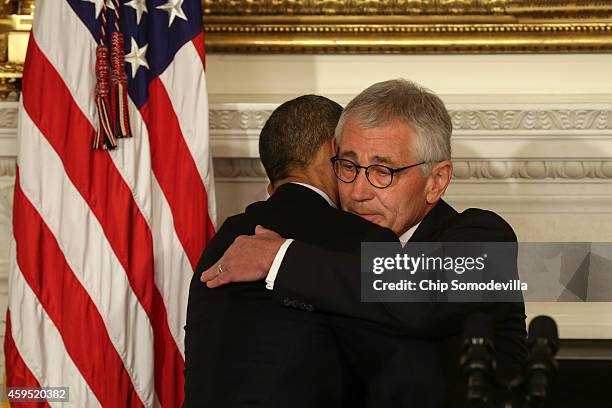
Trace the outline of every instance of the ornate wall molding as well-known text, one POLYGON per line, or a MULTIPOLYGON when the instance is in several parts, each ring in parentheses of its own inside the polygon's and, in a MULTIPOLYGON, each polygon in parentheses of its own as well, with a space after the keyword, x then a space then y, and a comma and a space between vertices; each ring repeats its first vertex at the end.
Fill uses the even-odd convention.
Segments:
POLYGON ((254 110, 246 109, 225 109, 221 108, 217 109, 214 108, 209 110, 209 125, 211 130, 219 130, 240 129, 245 130, 249 129, 260 130, 267 120, 274 109, 274 107, 270 107, 269 109, 258 109, 254 110))
POLYGON ((612 111, 599 109, 577 110, 568 109, 558 110, 537 110, 533 109, 517 110, 471 110, 451 111, 454 130, 612 130, 612 111))
MULTIPOLYGON (((454 162, 454 179, 461 183, 481 182, 556 183, 583 181, 608 183, 612 178, 612 155, 599 154, 603 146, 612 146, 612 108, 583 106, 546 109, 537 107, 497 108, 492 104, 481 109, 463 108, 454 105, 450 111, 455 131, 455 143, 459 144, 454 162), (523 155, 531 155, 535 151, 542 151, 541 157, 519 157, 523 155), (599 147, 590 146, 594 140, 599 147)), ((213 151, 217 151, 215 162, 216 178, 221 181, 229 181, 233 179, 266 181, 265 171, 256 157, 258 134, 275 106, 219 105, 210 110, 210 122, 213 151)))
MULTIPOLYGON (((453 155, 457 163, 463 161, 476 162, 499 161, 504 163, 519 160, 525 160, 535 162, 522 167, 529 170, 513 170, 516 166, 511 163, 504 166, 503 174, 509 173, 501 178, 531 179, 535 178, 562 179, 578 174, 602 180, 606 177, 607 172, 592 170, 592 161, 606 162, 612 159, 612 104, 556 104, 508 105, 489 103, 474 104, 448 104, 454 126, 453 155), (585 162, 581 171, 572 165, 565 170, 546 170, 544 177, 534 172, 541 162, 585 162)), ((235 158, 258 157, 258 134, 275 106, 270 104, 223 104, 212 106, 210 118, 212 151, 215 157, 235 158)), ((470 170, 469 174, 485 179, 487 174, 496 175, 502 170, 495 164, 490 170, 470 170)), ((547 165, 547 169, 557 168, 552 163, 547 165)))
MULTIPOLYGON (((507 130, 612 130, 612 107, 608 109, 582 108, 570 109, 538 109, 534 108, 518 109, 497 109, 493 107, 488 109, 463 109, 457 108, 449 109, 455 130, 486 130, 490 131, 507 130)), ((209 112, 209 119, 211 132, 237 130, 241 131, 250 130, 259 132, 274 109, 275 105, 265 104, 263 108, 251 107, 242 103, 238 107, 228 108, 221 105, 212 106, 209 112)), ((0 129, 16 129, 18 109, 17 103, 5 103, 0 109, 0 129)))
POLYGON ((555 180, 567 181, 572 180, 612 180, 612 159, 608 161, 543 161, 537 160, 479 161, 457 160, 453 161, 454 178, 460 180, 482 179, 487 180, 519 180, 523 181, 548 179, 548 181, 555 180))
MULTIPOLYGON (((608 183, 612 176, 612 105, 554 105, 554 109, 547 109, 536 105, 507 107, 494 104, 466 105, 451 105, 451 116, 455 128, 454 153, 455 179, 460 182, 503 182, 511 180, 520 183, 547 182, 551 183, 583 181, 608 183)), ((231 180, 254 181, 266 181, 265 173, 258 159, 258 134, 276 105, 272 104, 221 104, 211 106, 210 113, 211 142, 217 180, 227 182, 231 180)), ((14 147, 6 147, 16 145, 17 102, 0 103, 0 176, 15 176, 14 147)))
POLYGON ((216 158, 213 163, 214 163, 215 180, 227 182, 234 180, 254 179, 256 181, 267 182, 267 176, 259 158, 216 158))
POLYGON ((18 120, 18 108, 17 103, 8 103, 4 102, 0 108, 0 129, 4 128, 9 129, 17 128, 18 120))
POLYGON ((16 173, 16 158, 14 157, 0 157, 0 177, 14 177, 16 173))
MULTIPOLYGON (((573 161, 517 160, 453 160, 454 172, 453 176, 455 180, 468 181, 486 180, 491 181, 532 181, 545 180, 546 182, 587 180, 612 181, 612 158, 608 161, 573 161)), ((216 158, 214 162, 215 176, 218 181, 228 181, 232 179, 257 179, 257 181, 266 181, 267 177, 259 158, 216 158)))
MULTIPOLYGON (((10 233, 12 226, 12 215, 13 201, 14 179, 10 180, 3 180, 0 183, 0 225, 6 226, 10 233)), ((2 279, 4 275, 2 266, 5 258, 5 254, 0 254, 0 290, 2 287, 2 279)), ((7 237, 2 237, 0 241, 4 241, 7 237)))
MULTIPOLYGON (((467 109, 449 109, 455 130, 486 130, 490 131, 505 130, 612 130, 612 109, 582 109, 556 109, 552 110, 538 109, 483 109, 479 110, 467 109)), ((260 130, 275 107, 271 107, 263 109, 210 109, 210 124, 211 130, 260 130)))
MULTIPOLYGON (((555 161, 549 160, 453 160, 454 172, 454 179, 463 181, 472 180, 480 180, 501 181, 505 180, 526 181, 544 180, 551 182, 555 180, 562 181, 592 180, 597 181, 612 180, 612 157, 609 161, 593 160, 559 160, 555 161)), ((267 181, 267 176, 259 158, 214 158, 214 164, 215 178, 219 181, 229 181, 234 179, 244 181, 250 179, 257 181, 267 181)), ((0 157, 0 177, 15 177, 16 159, 12 157, 0 157)))

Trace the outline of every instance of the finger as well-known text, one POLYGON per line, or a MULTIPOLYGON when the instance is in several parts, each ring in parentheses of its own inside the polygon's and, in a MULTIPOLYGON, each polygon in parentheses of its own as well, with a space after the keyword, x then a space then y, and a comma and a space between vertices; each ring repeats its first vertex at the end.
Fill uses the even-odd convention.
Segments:
POLYGON ((281 236, 274 231, 266 228, 260 225, 257 225, 255 229, 255 235, 259 236, 264 235, 276 237, 280 237, 281 236))
POLYGON ((219 261, 212 266, 201 274, 200 280, 205 283, 217 277, 219 274, 218 266, 220 261, 219 261))
POLYGON ((220 274, 215 278, 207 282, 206 284, 208 288, 214 288, 233 282, 229 273, 222 273, 224 274, 220 274))
POLYGON ((273 232, 273 231, 266 228, 260 225, 256 225, 255 230, 255 234, 258 235, 273 232))

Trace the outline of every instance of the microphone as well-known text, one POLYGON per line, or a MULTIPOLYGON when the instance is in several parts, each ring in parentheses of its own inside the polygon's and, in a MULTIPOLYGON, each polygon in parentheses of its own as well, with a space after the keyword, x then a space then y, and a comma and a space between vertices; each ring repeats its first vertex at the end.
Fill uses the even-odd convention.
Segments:
POLYGON ((558 369, 558 364, 554 357, 559 347, 559 340, 557 326, 554 320, 547 316, 537 316, 531 322, 529 326, 528 337, 529 355, 526 370, 527 399, 530 407, 538 407, 542 405, 547 395, 547 389, 554 379, 558 369))
POLYGON ((464 342, 463 353, 461 359, 461 365, 462 371, 467 383, 467 399, 469 407, 486 407, 489 400, 489 385, 490 379, 494 372, 496 364, 493 355, 494 346, 492 340, 492 333, 493 329, 492 324, 491 317, 483 313, 475 313, 467 316, 464 325, 464 342))

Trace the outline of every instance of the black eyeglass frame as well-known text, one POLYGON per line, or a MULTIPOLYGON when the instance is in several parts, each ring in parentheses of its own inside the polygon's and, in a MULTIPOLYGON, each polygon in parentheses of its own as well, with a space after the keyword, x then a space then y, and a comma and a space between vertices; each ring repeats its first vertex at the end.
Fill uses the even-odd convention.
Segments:
POLYGON ((351 183, 355 181, 359 174, 361 168, 365 170, 366 178, 371 185, 376 188, 382 189, 387 188, 392 184, 394 175, 396 173, 415 167, 426 163, 426 161, 399 168, 391 168, 387 166, 379 164, 374 164, 367 166, 363 166, 359 165, 348 159, 340 158, 336 155, 330 159, 334 173, 339 180, 345 183, 351 183), (389 184, 383 187, 379 187, 372 182, 369 177, 369 169, 373 167, 382 167, 390 171, 391 176, 389 184), (354 178, 350 181, 346 181, 340 178, 337 173, 335 167, 335 163, 340 160, 348 162, 352 164, 356 169, 354 178))

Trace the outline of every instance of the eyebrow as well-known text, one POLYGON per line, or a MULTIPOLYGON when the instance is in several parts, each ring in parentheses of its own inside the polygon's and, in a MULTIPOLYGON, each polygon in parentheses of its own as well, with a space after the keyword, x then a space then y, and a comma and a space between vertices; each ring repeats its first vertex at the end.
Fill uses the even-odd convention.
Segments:
MULTIPOLYGON (((395 164, 393 160, 388 157, 376 155, 375 155, 373 156, 372 157, 371 162, 377 164, 386 164, 394 166, 393 165, 395 164)), ((345 151, 339 153, 339 157, 344 158, 348 158, 356 160, 357 156, 355 152, 353 151, 345 151)))
POLYGON ((343 151, 345 152, 341 152, 337 155, 340 157, 345 157, 349 158, 356 159, 356 153, 353 151, 343 151))
POLYGON ((394 165, 394 162, 389 157, 374 155, 371 160, 377 163, 382 163, 392 165, 394 165))

